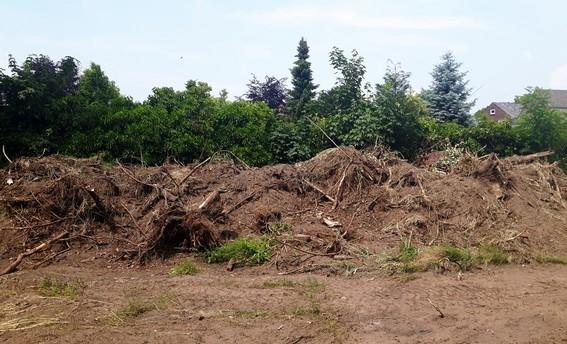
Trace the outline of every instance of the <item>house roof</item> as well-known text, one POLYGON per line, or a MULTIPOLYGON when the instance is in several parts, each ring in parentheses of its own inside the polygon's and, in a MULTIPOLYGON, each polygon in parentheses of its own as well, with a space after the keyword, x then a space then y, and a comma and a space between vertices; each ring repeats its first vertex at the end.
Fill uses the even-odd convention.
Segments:
POLYGON ((550 107, 560 109, 567 109, 567 90, 545 90, 549 92, 550 107))
POLYGON ((517 118, 521 113, 522 111, 522 106, 519 104, 511 102, 494 102, 493 104, 497 106, 503 111, 505 112, 513 119, 517 118))

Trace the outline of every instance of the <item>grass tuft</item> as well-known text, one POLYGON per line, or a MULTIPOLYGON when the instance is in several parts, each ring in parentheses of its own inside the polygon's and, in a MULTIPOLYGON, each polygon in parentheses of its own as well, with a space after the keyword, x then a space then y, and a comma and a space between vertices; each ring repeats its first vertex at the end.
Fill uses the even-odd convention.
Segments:
POLYGON ((40 294, 44 296, 55 297, 66 297, 71 299, 75 299, 80 290, 86 286, 82 281, 78 280, 67 282, 69 281, 62 281, 54 277, 44 277, 40 282, 38 288, 40 294))
POLYGON ((219 263, 226 262, 232 259, 233 261, 258 264, 264 263, 269 260, 271 250, 268 242, 263 238, 242 238, 225 244, 210 251, 207 255, 207 259, 208 263, 219 263))
POLYGON ((484 245, 479 248, 478 255, 475 257, 477 261, 483 264, 501 265, 510 263, 510 257, 503 251, 499 248, 495 246, 491 245, 484 245))
POLYGON ((272 235, 276 235, 276 236, 286 232, 289 232, 293 229, 292 225, 282 221, 278 221, 276 222, 272 222, 267 224, 266 229, 267 227, 267 232, 272 235))
POLYGON ((199 270, 195 264, 189 260, 184 260, 173 267, 169 272, 169 274, 173 276, 190 275, 194 275, 199 272, 199 270))
POLYGON ((110 324, 116 326, 124 323, 128 318, 134 318, 146 313, 153 311, 157 311, 166 309, 173 300, 174 296, 168 294, 163 296, 162 296, 157 299, 149 301, 136 300, 132 300, 125 306, 112 314, 111 318, 109 320, 110 324))
POLYGON ((300 283, 286 278, 285 278, 273 280, 266 281, 260 286, 264 289, 288 288, 294 288, 300 285, 300 283))
POLYGON ((544 255, 542 256, 538 256, 534 259, 539 263, 556 264, 567 265, 567 257, 558 256, 550 255, 544 255))

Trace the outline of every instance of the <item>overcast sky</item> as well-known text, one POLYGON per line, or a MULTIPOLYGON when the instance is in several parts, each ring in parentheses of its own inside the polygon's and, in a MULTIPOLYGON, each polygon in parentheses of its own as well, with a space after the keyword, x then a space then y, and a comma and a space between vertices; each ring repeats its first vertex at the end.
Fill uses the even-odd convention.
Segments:
POLYGON ((91 61, 98 63, 123 92, 137 100, 144 100, 154 86, 170 86, 180 89, 189 78, 208 82, 216 92, 226 88, 232 96, 242 95, 251 74, 288 77, 298 41, 303 35, 310 45, 315 82, 328 89, 334 82, 334 76, 328 62, 328 54, 333 46, 349 51, 356 48, 365 58, 368 71, 366 80, 372 84, 380 81, 389 60, 400 63, 404 69, 412 73, 411 82, 417 92, 431 83, 430 72, 443 53, 450 50, 469 72, 468 76, 478 102, 477 108, 493 101, 511 101, 528 86, 567 89, 567 0, 477 0, 271 1, 267 0, 233 1, 162 0, 158 1, 62 0, 41 1, 31 0, 1 0, 0 41, 0 66, 5 67, 10 53, 21 62, 28 54, 45 54, 56 60, 68 55, 77 58, 84 69, 91 61))

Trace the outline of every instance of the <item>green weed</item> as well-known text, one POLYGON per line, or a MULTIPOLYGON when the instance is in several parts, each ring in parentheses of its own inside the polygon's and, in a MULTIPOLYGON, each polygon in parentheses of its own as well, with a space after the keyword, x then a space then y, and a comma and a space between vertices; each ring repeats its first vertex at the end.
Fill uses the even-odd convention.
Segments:
POLYGON ((271 249, 265 238, 242 238, 225 244, 210 251, 207 255, 207 261, 210 263, 219 263, 226 262, 232 259, 233 261, 258 264, 264 263, 269 260, 271 249))
POLYGON ((195 264, 189 260, 184 260, 173 267, 169 272, 169 274, 173 276, 190 275, 194 275, 199 272, 199 270, 195 264))

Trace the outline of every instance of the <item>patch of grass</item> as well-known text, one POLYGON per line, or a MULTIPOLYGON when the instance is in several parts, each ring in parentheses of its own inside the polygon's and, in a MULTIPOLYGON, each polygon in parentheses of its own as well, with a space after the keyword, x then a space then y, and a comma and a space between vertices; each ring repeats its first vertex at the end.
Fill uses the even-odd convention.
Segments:
POLYGON ((501 265, 510 263, 510 257, 504 252, 496 246, 490 245, 482 245, 479 249, 477 256, 476 255, 475 260, 483 264, 501 265))
POLYGON ((309 305, 306 307, 298 307, 293 310, 292 314, 298 316, 314 315, 318 315, 322 313, 321 312, 320 304, 316 302, 312 301, 311 301, 309 305))
POLYGON ((153 311, 158 311, 166 309, 173 300, 173 296, 168 294, 160 297, 154 300, 145 301, 143 300, 138 300, 138 299, 129 301, 129 303, 112 314, 111 318, 109 319, 110 324, 115 326, 119 325, 123 323, 130 318, 134 318, 146 313, 153 311))
POLYGON ((54 277, 44 277, 40 282, 38 286, 38 290, 40 294, 44 296, 55 297, 66 297, 71 299, 75 299, 80 290, 84 288, 85 284, 81 280, 67 281, 63 281, 58 279, 54 277))
POLYGON ((402 240, 401 244, 400 242, 399 253, 397 257, 397 260, 401 262, 406 263, 413 261, 417 256, 419 252, 417 247, 413 246, 409 240, 402 240))
POLYGON ((283 278, 279 279, 266 281, 262 284, 261 288, 266 289, 287 288, 294 288, 300 285, 300 283, 286 278, 283 278))
POLYGON ((281 221, 276 221, 278 222, 272 222, 267 224, 266 229, 267 227, 267 232, 272 235, 279 235, 283 233, 291 231, 293 227, 289 224, 285 222, 281 221))
POLYGON ((446 259, 451 262, 461 264, 469 264, 472 260, 473 257, 469 249, 461 248, 453 246, 447 245, 440 247, 440 251, 441 257, 446 259))
POLYGON ((190 275, 194 275, 199 272, 199 270, 195 264, 189 260, 185 260, 175 265, 169 272, 169 274, 173 276, 190 275))
POLYGON ((556 264, 567 265, 567 257, 558 256, 550 255, 541 255, 543 256, 538 256, 535 258, 536 262, 541 263, 552 264, 556 264))
POLYGON ((241 262, 259 264, 263 263, 269 260, 271 250, 269 244, 265 238, 241 238, 225 244, 210 251, 207 255, 207 259, 208 263, 219 263, 226 262, 232 259, 237 262, 241 262))

